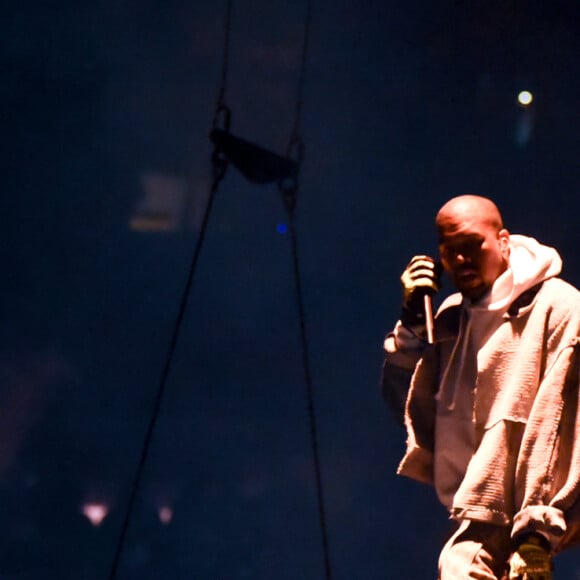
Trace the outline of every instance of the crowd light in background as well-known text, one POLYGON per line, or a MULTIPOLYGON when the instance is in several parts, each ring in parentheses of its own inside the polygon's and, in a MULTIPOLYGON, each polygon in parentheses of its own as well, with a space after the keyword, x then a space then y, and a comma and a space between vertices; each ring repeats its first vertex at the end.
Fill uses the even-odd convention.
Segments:
POLYGON ((518 97, 518 101, 521 105, 526 106, 530 105, 531 104, 533 100, 533 96, 531 92, 526 90, 524 90, 519 92, 518 97))
POLYGON ((129 225, 132 230, 146 233, 165 232, 176 232, 180 227, 186 205, 187 185, 185 180, 174 176, 151 173, 145 173, 141 176, 142 196, 129 219, 129 225))
POLYGON ((100 526, 108 514, 109 512, 109 508, 106 504, 98 503, 87 503, 82 506, 82 512, 85 517, 90 521, 92 525, 96 527, 100 526))
POLYGON ((167 506, 163 506, 159 509, 158 513, 159 519, 162 524, 167 525, 172 521, 173 517, 173 510, 171 507, 167 506))

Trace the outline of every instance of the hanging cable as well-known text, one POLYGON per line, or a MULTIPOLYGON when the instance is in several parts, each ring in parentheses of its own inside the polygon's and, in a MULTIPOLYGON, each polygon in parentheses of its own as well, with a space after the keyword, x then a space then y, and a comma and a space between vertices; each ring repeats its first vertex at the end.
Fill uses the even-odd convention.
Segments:
POLYGON ((305 19, 303 41, 303 45, 301 55, 299 73, 297 84, 295 112, 295 115, 289 141, 287 155, 290 156, 292 148, 294 147, 297 139, 301 141, 300 134, 302 115, 303 98, 305 79, 305 74, 310 41, 310 34, 312 15, 312 6, 313 0, 307 0, 307 5, 305 19))
POLYGON ((300 271, 296 230, 294 214, 289 212, 289 220, 296 294, 296 301, 300 326, 303 364, 305 379, 308 415, 311 440, 311 450, 316 482, 318 512, 321 535, 326 580, 332 580, 332 572, 326 520, 326 514, 317 431, 316 414, 314 399, 314 391, 310 368, 310 360, 306 329, 306 320, 304 308, 300 271))
MULTIPOLYGON (((135 503, 143 476, 155 430, 160 415, 161 405, 165 392, 189 298, 199 258, 204 241, 214 200, 220 184, 226 173, 228 162, 217 144, 211 156, 212 172, 212 179, 209 192, 208 200, 191 260, 177 315, 174 323, 169 345, 156 394, 152 412, 143 442, 138 463, 132 483, 123 521, 109 575, 109 580, 116 580, 135 503)), ((227 79, 231 9, 231 0, 227 0, 227 4, 225 24, 224 47, 221 81, 212 124, 212 129, 219 129, 225 132, 229 132, 231 121, 231 114, 229 109, 225 104, 225 92, 227 79)))
POLYGON ((230 47, 231 25, 232 0, 226 0, 226 9, 224 23, 224 42, 223 51, 222 68, 219 89, 216 108, 216 113, 214 116, 214 128, 216 128, 216 121, 218 117, 218 112, 225 107, 225 94, 227 86, 227 80, 229 69, 229 57, 230 47))
POLYGON ((318 512, 321 535, 325 575, 326 580, 332 580, 332 570, 328 537, 324 493, 320 459, 313 384, 310 367, 310 359, 306 328, 306 319, 304 306, 295 218, 296 199, 298 190, 298 180, 299 172, 304 155, 304 144, 301 134, 302 108, 306 66, 310 39, 310 33, 312 14, 312 0, 307 0, 307 6, 304 29, 304 36, 297 87, 295 115, 287 150, 287 158, 292 162, 296 163, 298 168, 295 174, 278 182, 288 217, 291 237, 291 244, 296 296, 296 302, 300 327, 303 365, 305 380, 308 415, 311 443, 311 450, 316 482, 318 512))

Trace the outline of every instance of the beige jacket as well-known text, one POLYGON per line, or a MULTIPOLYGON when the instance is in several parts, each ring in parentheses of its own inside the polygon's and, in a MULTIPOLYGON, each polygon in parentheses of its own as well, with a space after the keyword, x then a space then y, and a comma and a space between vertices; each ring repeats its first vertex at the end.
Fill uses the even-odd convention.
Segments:
POLYGON ((405 376, 404 369, 414 369, 405 409, 405 422, 408 434, 407 450, 397 473, 435 486, 438 494, 455 519, 471 519, 512 526, 512 535, 534 530, 545 534, 556 552, 580 538, 580 408, 579 404, 580 293, 566 282, 551 276, 561 268, 534 240, 515 235, 511 278, 498 293, 495 286, 487 303, 477 312, 456 294, 447 299, 438 312, 435 324, 436 343, 419 349, 397 348, 396 341, 386 342, 385 387, 388 391, 405 376), (544 263, 526 263, 523 269, 517 260, 519 244, 539 253, 532 258, 544 263))

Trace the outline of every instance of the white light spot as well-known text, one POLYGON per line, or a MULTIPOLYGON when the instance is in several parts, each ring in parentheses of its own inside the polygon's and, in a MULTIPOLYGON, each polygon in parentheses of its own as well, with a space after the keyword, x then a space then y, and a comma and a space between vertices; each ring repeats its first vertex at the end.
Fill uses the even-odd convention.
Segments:
POLYGON ((518 102, 522 105, 526 106, 531 104, 533 100, 533 96, 531 92, 524 90, 525 91, 521 91, 518 95, 518 102))
POLYGON ((87 503, 82 506, 82 512, 89 520, 93 526, 99 526, 103 521, 108 514, 109 510, 109 506, 104 504, 92 503, 87 503))

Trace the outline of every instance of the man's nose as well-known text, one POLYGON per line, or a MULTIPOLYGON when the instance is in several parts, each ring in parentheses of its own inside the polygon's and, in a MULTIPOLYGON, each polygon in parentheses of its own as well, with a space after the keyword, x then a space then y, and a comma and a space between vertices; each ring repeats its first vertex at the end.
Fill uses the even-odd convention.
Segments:
POLYGON ((466 256, 461 252, 456 252, 453 257, 454 259, 454 263, 457 265, 463 265, 467 260, 466 261, 466 256))

